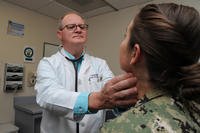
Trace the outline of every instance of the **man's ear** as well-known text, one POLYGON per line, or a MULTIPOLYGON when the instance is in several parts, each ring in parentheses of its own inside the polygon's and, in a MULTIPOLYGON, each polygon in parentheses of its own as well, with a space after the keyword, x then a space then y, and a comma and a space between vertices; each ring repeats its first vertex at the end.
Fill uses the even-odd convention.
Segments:
POLYGON ((57 30, 57 36, 59 39, 60 41, 62 38, 62 31, 61 30, 57 30))
POLYGON ((141 55, 141 52, 139 44, 135 44, 133 50, 131 54, 131 59, 130 64, 133 65, 137 63, 141 55))

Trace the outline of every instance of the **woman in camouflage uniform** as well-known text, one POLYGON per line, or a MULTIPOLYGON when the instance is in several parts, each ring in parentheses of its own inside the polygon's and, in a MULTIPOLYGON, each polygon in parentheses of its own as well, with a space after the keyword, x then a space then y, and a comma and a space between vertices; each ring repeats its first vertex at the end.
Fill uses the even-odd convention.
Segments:
POLYGON ((110 122, 105 123, 101 131, 107 133, 139 133, 137 132, 146 133, 154 132, 177 133, 200 133, 200 106, 199 102, 200 94, 200 63, 198 63, 200 55, 200 15, 194 8, 186 6, 169 3, 167 4, 150 4, 144 7, 136 17, 129 25, 127 29, 125 38, 122 42, 120 48, 120 62, 121 68, 127 72, 131 72, 135 74, 138 79, 137 89, 139 87, 139 95, 137 104, 129 110, 110 122))

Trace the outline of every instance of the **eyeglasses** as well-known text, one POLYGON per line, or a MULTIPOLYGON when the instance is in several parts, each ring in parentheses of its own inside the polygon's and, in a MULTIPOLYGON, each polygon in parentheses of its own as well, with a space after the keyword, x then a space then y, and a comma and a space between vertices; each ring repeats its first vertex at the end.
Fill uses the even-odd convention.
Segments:
POLYGON ((86 24, 68 24, 66 25, 62 28, 60 29, 63 30, 65 28, 70 31, 73 31, 77 29, 78 26, 81 30, 85 30, 84 31, 88 29, 88 25, 86 24))

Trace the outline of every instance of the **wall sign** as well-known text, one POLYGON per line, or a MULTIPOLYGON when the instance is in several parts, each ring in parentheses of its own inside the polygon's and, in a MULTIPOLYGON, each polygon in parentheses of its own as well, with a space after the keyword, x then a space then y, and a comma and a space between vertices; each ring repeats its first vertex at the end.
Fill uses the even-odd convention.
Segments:
POLYGON ((9 20, 8 22, 7 33, 8 34, 16 36, 20 36, 20 37, 24 36, 24 25, 19 23, 14 22, 9 20))
POLYGON ((34 53, 35 55, 34 50, 32 47, 26 46, 24 49, 24 62, 33 62, 34 60, 34 53))

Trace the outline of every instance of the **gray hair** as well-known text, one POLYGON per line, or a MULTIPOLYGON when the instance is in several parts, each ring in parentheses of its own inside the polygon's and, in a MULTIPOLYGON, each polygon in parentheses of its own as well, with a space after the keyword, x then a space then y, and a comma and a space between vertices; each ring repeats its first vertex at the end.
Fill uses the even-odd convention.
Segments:
POLYGON ((84 21, 85 23, 85 18, 79 13, 75 11, 71 11, 64 14, 64 15, 59 18, 58 23, 58 28, 60 31, 63 27, 62 21, 64 17, 70 14, 75 14, 81 17, 84 21))

